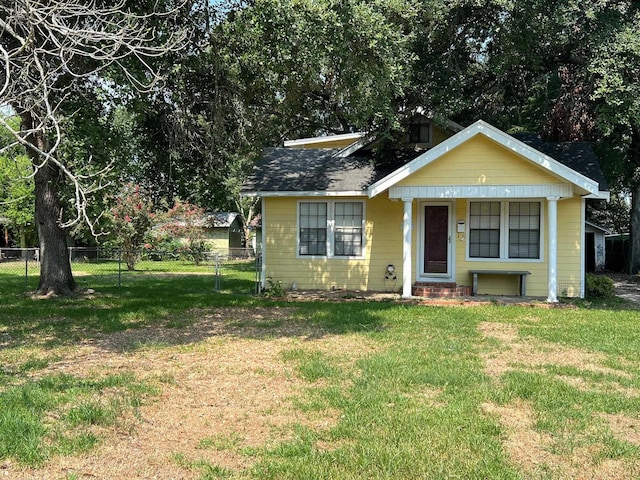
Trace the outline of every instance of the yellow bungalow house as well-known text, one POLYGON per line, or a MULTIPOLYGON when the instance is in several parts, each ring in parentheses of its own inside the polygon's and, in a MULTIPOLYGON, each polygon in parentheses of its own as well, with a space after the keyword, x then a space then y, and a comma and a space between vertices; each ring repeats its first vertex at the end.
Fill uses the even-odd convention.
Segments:
POLYGON ((262 221, 263 278, 282 282, 286 288, 313 289, 343 289, 367 291, 398 291, 406 298, 413 296, 464 296, 472 294, 545 296, 549 302, 557 302, 558 296, 584 297, 585 259, 585 199, 608 199, 607 187, 595 156, 587 143, 546 144, 534 135, 512 136, 480 120, 466 128, 453 123, 437 124, 425 118, 411 125, 404 150, 374 159, 375 137, 359 134, 287 141, 284 148, 267 149, 244 188, 243 195, 261 197, 262 221))

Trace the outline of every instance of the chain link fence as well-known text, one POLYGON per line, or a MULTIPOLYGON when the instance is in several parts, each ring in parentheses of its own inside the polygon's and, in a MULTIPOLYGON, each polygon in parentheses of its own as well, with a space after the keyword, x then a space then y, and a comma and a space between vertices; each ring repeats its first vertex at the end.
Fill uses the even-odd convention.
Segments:
MULTIPOLYGON (((68 248, 71 266, 74 277, 79 284, 89 286, 94 283, 124 287, 132 283, 154 276, 158 278, 174 275, 196 276, 215 291, 230 291, 236 293, 259 293, 259 284, 261 280, 260 259, 256 257, 253 249, 233 248, 207 252, 183 250, 177 251, 159 251, 143 249, 133 252, 111 249, 76 247, 68 248)), ((25 290, 33 290, 37 285, 40 273, 40 252, 38 248, 1 248, 0 253, 0 276, 22 278, 25 290)))

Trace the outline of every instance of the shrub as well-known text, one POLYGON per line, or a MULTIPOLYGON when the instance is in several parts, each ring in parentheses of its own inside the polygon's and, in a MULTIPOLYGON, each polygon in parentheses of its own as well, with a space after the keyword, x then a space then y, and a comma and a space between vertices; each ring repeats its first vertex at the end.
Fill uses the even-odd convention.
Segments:
POLYGON ((264 296, 269 297, 275 297, 279 298, 285 296, 285 290, 281 280, 275 281, 268 277, 266 287, 263 293, 264 296))
POLYGON ((613 281, 608 277, 602 275, 586 274, 586 297, 591 298, 610 299, 615 297, 615 291, 613 281))

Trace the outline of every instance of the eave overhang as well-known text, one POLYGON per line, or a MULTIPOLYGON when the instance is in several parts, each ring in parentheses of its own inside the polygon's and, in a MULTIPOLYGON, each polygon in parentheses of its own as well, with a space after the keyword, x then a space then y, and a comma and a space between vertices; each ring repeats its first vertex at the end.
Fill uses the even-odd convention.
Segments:
POLYGON ((368 197, 368 191, 246 191, 240 193, 240 196, 249 198, 260 197, 262 198, 267 197, 368 197))

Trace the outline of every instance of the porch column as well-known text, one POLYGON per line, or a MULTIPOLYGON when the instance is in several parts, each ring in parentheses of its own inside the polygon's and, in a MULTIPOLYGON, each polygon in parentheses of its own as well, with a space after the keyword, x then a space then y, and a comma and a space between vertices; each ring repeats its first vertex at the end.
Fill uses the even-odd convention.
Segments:
POLYGON ((411 298, 411 285, 412 281, 411 276, 411 249, 412 227, 412 205, 413 199, 407 199, 403 198, 404 207, 403 222, 403 266, 402 289, 402 298, 411 298))
POLYGON ((552 303, 558 302, 557 295, 557 233, 557 205, 558 197, 547 197, 548 215, 548 295, 547 302, 552 303))

